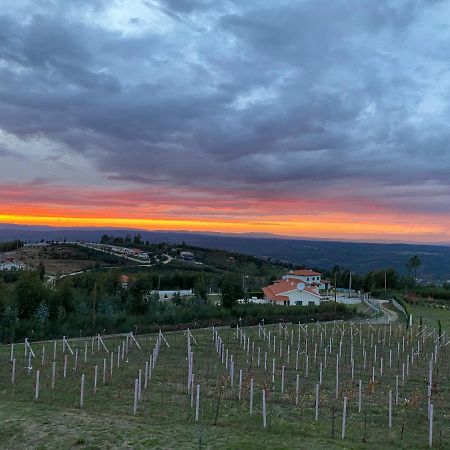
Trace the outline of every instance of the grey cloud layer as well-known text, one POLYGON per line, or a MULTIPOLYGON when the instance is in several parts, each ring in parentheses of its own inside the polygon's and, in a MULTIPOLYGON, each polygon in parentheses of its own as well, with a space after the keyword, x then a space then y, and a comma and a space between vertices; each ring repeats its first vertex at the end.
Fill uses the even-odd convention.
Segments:
POLYGON ((88 19, 115 7, 115 2, 68 2, 67 10, 56 1, 31 2, 28 8, 0 16, 0 128, 24 140, 44 136, 74 152, 82 152, 106 177, 155 185, 192 186, 198 188, 258 192, 262 195, 300 192, 304 195, 330 192, 344 180, 367 198, 393 204, 402 204, 409 209, 450 211, 449 91, 450 83, 447 64, 450 35, 445 23, 450 10, 444 1, 300 1, 254 2, 173 0, 145 1, 142 5, 159 20, 153 23, 148 17, 132 17, 128 24, 137 32, 122 32, 106 23, 88 19), (433 187, 433 203, 429 206, 420 192, 427 192, 433 187), (412 185, 424 188, 405 202, 412 185))

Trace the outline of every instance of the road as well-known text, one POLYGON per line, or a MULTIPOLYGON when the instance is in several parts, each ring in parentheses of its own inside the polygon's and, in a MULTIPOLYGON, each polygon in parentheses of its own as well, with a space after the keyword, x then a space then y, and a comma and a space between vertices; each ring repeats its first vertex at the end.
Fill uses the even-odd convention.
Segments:
POLYGON ((385 302, 386 303, 390 303, 388 300, 370 299, 374 302, 378 304, 383 315, 382 317, 375 317, 368 319, 362 320, 366 323, 377 324, 387 324, 399 321, 398 320, 398 316, 397 312, 391 310, 383 306, 385 302))

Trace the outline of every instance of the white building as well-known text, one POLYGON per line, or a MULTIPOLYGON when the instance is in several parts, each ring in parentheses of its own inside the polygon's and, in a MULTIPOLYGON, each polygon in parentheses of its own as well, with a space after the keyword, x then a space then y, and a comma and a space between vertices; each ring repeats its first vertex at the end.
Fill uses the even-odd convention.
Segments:
POLYGON ((291 278, 283 279, 263 288, 264 300, 268 303, 280 305, 296 305, 300 306, 319 305, 321 298, 319 292, 319 288, 316 286, 309 285, 298 279, 291 278))
POLYGON ((27 267, 23 264, 19 262, 15 261, 6 261, 8 262, 4 262, 0 263, 0 271, 8 271, 21 270, 26 268, 27 267))
POLYGON ((191 289, 189 290, 165 290, 153 291, 154 293, 158 293, 160 301, 167 300, 171 300, 176 295, 174 294, 179 294, 180 297, 188 297, 193 295, 193 291, 191 289))
POLYGON ((309 269, 301 269, 299 270, 291 271, 287 274, 283 276, 283 279, 293 279, 298 280, 306 284, 306 285, 310 285, 315 286, 322 290, 329 289, 331 283, 327 280, 322 280, 322 274, 309 269))

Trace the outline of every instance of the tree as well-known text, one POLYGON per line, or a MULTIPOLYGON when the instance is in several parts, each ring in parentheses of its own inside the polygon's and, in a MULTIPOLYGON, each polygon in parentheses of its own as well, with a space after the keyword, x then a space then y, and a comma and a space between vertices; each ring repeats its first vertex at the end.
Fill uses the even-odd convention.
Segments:
POLYGON ((73 288, 70 280, 66 278, 59 282, 56 287, 53 291, 51 291, 49 300, 48 304, 49 308, 49 314, 50 318, 57 318, 59 312, 64 311, 64 313, 70 313, 74 311, 74 299, 73 301, 74 293, 73 288))
POLYGON ((406 265, 408 272, 409 273, 413 275, 413 283, 414 285, 417 280, 417 271, 421 264, 421 259, 418 255, 414 255, 414 256, 410 258, 406 265))
POLYGON ((149 297, 152 287, 152 278, 148 276, 140 276, 129 284, 128 294, 128 306, 131 313, 136 314, 144 314, 148 311, 149 307, 149 297))
POLYGON ((234 273, 227 273, 222 277, 221 284, 221 289, 222 305, 227 308, 231 308, 235 304, 238 299, 243 297, 244 293, 242 289, 242 283, 240 278, 238 274, 234 273))
POLYGON ((101 237, 100 244, 107 244, 113 239, 112 235, 111 237, 107 234, 103 234, 101 237))
POLYGON ((39 277, 40 280, 43 281, 45 277, 46 271, 45 265, 44 265, 42 261, 40 261, 37 269, 39 277))
POLYGON ((133 241, 134 244, 137 245, 141 245, 142 243, 142 237, 140 233, 138 233, 138 234, 134 236, 133 241))
POLYGON ((2 315, 6 308, 6 284, 1 278, 0 280, 0 316, 2 315))
POLYGON ((205 282, 203 278, 199 277, 196 281, 194 287, 194 293, 196 297, 197 298, 205 302, 207 299, 207 287, 205 282))
POLYGON ((47 290, 35 272, 29 271, 23 271, 19 277, 15 287, 15 297, 17 305, 19 318, 26 319, 32 317, 36 310, 39 304, 45 302, 47 298, 47 290))

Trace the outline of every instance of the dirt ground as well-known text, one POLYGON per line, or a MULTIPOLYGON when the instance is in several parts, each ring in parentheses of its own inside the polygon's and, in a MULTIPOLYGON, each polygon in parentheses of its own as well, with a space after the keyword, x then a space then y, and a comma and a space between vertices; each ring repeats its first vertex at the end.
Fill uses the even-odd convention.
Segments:
POLYGON ((88 269, 95 266, 108 266, 103 262, 90 259, 86 259, 86 255, 81 249, 60 245, 52 245, 44 247, 23 247, 11 252, 4 253, 4 259, 13 259, 21 262, 31 267, 37 267, 41 261, 44 264, 47 274, 53 274, 58 276, 88 269))

